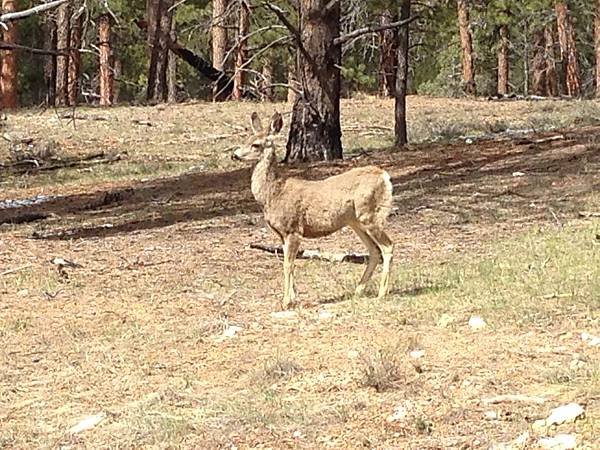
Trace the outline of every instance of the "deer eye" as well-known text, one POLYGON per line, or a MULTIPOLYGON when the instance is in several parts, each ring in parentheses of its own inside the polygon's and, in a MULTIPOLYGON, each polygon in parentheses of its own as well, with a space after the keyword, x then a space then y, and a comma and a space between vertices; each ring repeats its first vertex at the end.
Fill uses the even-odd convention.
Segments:
POLYGON ((252 143, 251 145, 252 146, 250 147, 255 149, 260 147, 260 144, 256 143, 252 143))

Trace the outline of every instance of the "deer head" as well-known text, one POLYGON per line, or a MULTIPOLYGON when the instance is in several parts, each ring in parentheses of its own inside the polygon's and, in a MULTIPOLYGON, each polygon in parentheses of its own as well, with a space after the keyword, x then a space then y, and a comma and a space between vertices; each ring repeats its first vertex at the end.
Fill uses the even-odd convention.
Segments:
POLYGON ((260 118, 256 112, 252 112, 251 121, 253 135, 246 144, 236 149, 233 154, 233 159, 253 161, 260 159, 263 155, 264 151, 268 149, 273 150, 273 136, 279 132, 283 125, 283 120, 282 115, 276 111, 272 117, 268 130, 264 130, 260 118))

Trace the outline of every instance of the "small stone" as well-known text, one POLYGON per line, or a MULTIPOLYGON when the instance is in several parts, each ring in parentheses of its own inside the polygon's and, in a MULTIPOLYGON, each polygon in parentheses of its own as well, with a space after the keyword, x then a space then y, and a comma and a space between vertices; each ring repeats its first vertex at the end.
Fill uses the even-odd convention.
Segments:
POLYGON ((238 332, 242 331, 243 328, 238 326, 229 326, 224 330, 223 335, 225 337, 233 338, 238 332))
POLYGON ((99 424, 106 417, 104 413, 100 413, 98 414, 86 417, 74 426, 70 428, 68 432, 71 434, 76 434, 92 428, 99 424))
POLYGON ((538 446, 543 449, 554 450, 567 450, 576 448, 577 442, 576 436, 569 434, 558 434, 553 437, 546 437, 542 438, 537 441, 538 446))
POLYGON ((484 319, 478 316, 472 316, 469 320, 468 324, 471 329, 475 331, 478 331, 484 329, 487 325, 484 319))
POLYGON ((440 317, 437 322, 437 326, 441 328, 447 328, 450 324, 454 323, 456 319, 452 316, 448 314, 444 313, 440 317))
POLYGON ((301 433, 299 430, 295 430, 297 431, 294 431, 292 435, 294 437, 292 438, 299 439, 303 437, 302 431, 301 433))
POLYGON ((484 414, 484 418, 487 420, 493 421, 494 420, 498 420, 498 413, 494 411, 486 411, 484 414))
POLYGON ((414 350, 409 353, 409 356, 414 359, 418 359, 422 358, 425 354, 425 351, 423 350, 414 350))
POLYGON ((359 352, 355 350, 349 350, 347 354, 348 358, 353 359, 355 359, 359 357, 359 352))
POLYGON ((335 315, 331 312, 326 310, 323 310, 319 312, 318 316, 319 320, 329 320, 333 318, 334 316, 335 315))
POLYGON ((512 176, 515 177, 521 177, 525 176, 525 173, 520 171, 516 171, 512 173, 512 176))
POLYGON ((595 347, 600 347, 600 337, 589 334, 585 332, 581 334, 581 338, 584 342, 590 346, 595 347))
POLYGON ((398 421, 404 420, 408 415, 408 410, 405 406, 401 405, 397 406, 393 413, 386 418, 387 423, 392 423, 398 421))
POLYGON ((297 312, 292 310, 288 310, 284 311, 280 311, 271 313, 271 317, 272 317, 276 319, 291 319, 297 316, 297 312))
POLYGON ((578 357, 574 357, 571 361, 569 366, 570 370, 575 371, 585 368, 586 364, 583 360, 578 357))
POLYGON ((465 143, 469 145, 473 144, 474 141, 472 140, 474 139, 468 138, 466 140, 465 138, 465 143))
POLYGON ((546 426, 558 425, 564 423, 569 423, 573 422, 578 418, 583 415, 584 411, 583 407, 576 403, 569 403, 571 404, 564 405, 551 410, 550 416, 546 420, 546 426))

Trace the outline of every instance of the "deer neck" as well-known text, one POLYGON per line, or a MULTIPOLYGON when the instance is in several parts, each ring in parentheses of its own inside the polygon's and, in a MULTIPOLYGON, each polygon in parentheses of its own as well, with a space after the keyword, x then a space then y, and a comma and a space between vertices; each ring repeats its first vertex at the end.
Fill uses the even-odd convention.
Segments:
POLYGON ((255 198, 260 204, 264 205, 268 204, 270 199, 274 194, 278 187, 278 180, 277 161, 274 148, 271 147, 263 152, 263 154, 254 169, 251 181, 251 190, 255 198))

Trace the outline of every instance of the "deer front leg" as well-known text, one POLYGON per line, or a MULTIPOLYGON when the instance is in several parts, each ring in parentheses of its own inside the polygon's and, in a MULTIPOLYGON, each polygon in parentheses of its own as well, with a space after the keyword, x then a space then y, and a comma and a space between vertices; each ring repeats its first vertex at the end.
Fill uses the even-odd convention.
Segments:
POLYGON ((287 309, 294 304, 295 299, 294 282, 294 276, 293 274, 295 265, 295 261, 300 242, 299 236, 294 235, 289 235, 284 238, 284 243, 283 247, 284 255, 284 293, 282 307, 283 309, 287 309))

